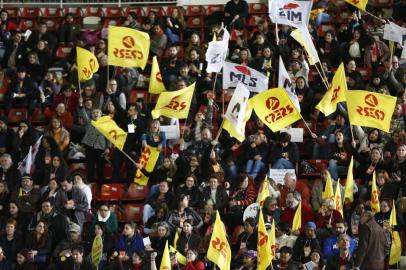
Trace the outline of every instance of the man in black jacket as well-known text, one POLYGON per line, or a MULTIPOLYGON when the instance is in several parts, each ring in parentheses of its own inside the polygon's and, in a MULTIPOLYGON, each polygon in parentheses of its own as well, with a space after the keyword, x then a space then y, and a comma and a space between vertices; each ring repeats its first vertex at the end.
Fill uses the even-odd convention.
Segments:
POLYGON ((10 154, 4 153, 0 158, 0 181, 6 182, 9 190, 11 192, 17 189, 21 182, 21 174, 19 170, 14 166, 13 165, 12 159, 10 154))
POLYGON ((95 269, 91 262, 90 262, 84 258, 84 248, 80 245, 75 245, 71 248, 71 252, 72 258, 65 261, 62 268, 64 270, 91 270, 95 269))
POLYGON ((224 12, 225 12, 225 23, 227 26, 231 26, 232 28, 243 29, 244 27, 245 20, 248 16, 248 5, 246 1, 244 0, 231 0, 226 4, 224 12))
MULTIPOLYGON (((143 120, 139 115, 137 106, 129 104, 126 111, 121 107, 117 98, 113 93, 107 91, 107 94, 110 94, 110 98, 114 105, 116 109, 114 120, 118 125, 123 130, 128 133, 126 141, 124 146, 123 151, 136 161, 137 161, 141 150, 141 146, 140 139, 145 130, 145 124, 143 120)), ((126 161, 127 167, 127 177, 133 177, 135 172, 135 167, 133 163, 119 150, 115 149, 113 153, 113 164, 112 181, 116 183, 119 179, 119 174, 122 163, 126 161)))

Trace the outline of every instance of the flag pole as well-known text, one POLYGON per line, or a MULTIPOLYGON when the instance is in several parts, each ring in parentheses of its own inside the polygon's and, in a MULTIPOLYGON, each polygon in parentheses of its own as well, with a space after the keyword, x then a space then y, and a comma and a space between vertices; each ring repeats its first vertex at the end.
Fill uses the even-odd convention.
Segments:
POLYGON ((323 68, 322 64, 320 62, 320 68, 324 76, 325 80, 327 83, 328 87, 330 87, 330 85, 328 81, 328 79, 323 68))
POLYGON ((275 23, 275 32, 276 40, 276 44, 279 45, 279 40, 278 29, 278 25, 279 24, 275 23))
MULTIPOLYGON (((119 149, 133 164, 136 165, 136 162, 123 150, 121 150, 119 149)), ((116 147, 117 150, 118 148, 116 147)))
POLYGON ((328 83, 324 77, 321 73, 317 65, 318 64, 313 65, 317 68, 316 69, 322 80, 324 85, 325 85, 328 91, 329 87, 328 83))

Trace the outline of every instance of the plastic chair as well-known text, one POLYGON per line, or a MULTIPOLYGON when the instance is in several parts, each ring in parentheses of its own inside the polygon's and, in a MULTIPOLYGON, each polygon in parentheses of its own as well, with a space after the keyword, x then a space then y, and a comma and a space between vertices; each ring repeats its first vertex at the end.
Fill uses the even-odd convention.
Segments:
POLYGON ((59 18, 63 17, 63 10, 59 8, 45 8, 43 12, 44 14, 42 15, 46 18, 59 18))
POLYGON ((11 108, 8 114, 8 120, 10 125, 15 125, 23 121, 28 119, 28 112, 26 108, 11 108))
POLYGON ((100 197, 97 199, 100 201, 117 201, 122 199, 124 192, 124 185, 122 184, 103 184, 101 188, 100 197))
POLYGON ((123 9, 118 7, 107 7, 105 13, 105 17, 108 18, 119 18, 123 17, 123 9))
POLYGON ((143 217, 143 209, 144 205, 142 204, 127 204, 124 209, 121 221, 126 222, 133 221, 137 222, 141 222, 143 217))
POLYGON ((136 183, 131 183, 125 196, 124 199, 128 200, 141 201, 146 200, 148 196, 149 190, 147 186, 143 186, 136 183))
POLYGON ((23 8, 21 16, 22 18, 33 19, 37 19, 42 16, 42 13, 40 9, 38 8, 29 8, 25 7, 27 8, 23 8))

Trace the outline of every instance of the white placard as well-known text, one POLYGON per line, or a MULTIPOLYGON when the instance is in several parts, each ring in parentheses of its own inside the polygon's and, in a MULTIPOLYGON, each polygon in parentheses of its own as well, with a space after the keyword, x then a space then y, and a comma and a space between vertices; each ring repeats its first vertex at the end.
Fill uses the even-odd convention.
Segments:
POLYGON ((303 128, 284 128, 279 131, 281 132, 286 132, 290 134, 291 136, 291 142, 303 142, 304 131, 303 128))
POLYGON ((166 139, 168 140, 172 139, 176 140, 180 139, 180 133, 179 126, 177 125, 168 125, 166 126, 160 126, 160 130, 161 132, 165 132, 166 139))
POLYGON ((291 173, 295 174, 295 169, 270 169, 269 172, 269 178, 272 178, 275 182, 277 184, 284 184, 284 178, 286 173, 291 173))
POLYGON ((255 219, 257 219, 256 218, 258 214, 258 210, 259 212, 260 207, 259 203, 254 203, 250 205, 245 209, 243 216, 243 220, 244 222, 247 218, 251 217, 255 219))

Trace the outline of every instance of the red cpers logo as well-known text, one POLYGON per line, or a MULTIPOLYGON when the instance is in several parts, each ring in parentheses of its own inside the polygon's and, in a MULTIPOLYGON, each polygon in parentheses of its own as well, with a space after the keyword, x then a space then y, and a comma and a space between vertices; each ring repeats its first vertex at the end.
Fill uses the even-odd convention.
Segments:
POLYGON ((302 21, 302 13, 300 10, 300 5, 296 3, 287 3, 289 4, 285 4, 283 7, 279 8, 279 17, 283 19, 287 19, 292 22, 299 23, 303 22, 302 21), (297 12, 293 11, 295 10, 298 9, 298 11, 297 12))
POLYGON ((289 104, 283 107, 280 107, 280 100, 275 97, 270 97, 266 100, 265 105, 271 112, 264 118, 266 122, 271 123, 278 121, 283 118, 289 115, 294 111, 291 105, 289 104))
POLYGON ((122 44, 124 48, 113 48, 113 55, 118 58, 135 60, 138 59, 143 59, 144 57, 143 53, 141 51, 134 49, 136 43, 134 38, 130 36, 124 36, 122 40, 122 44))
POLYGON ((93 72, 94 72, 96 64, 95 59, 91 58, 89 61, 89 67, 83 67, 82 73, 83 71, 83 74, 87 77, 85 78, 89 78, 91 77, 93 72))
POLYGON ((161 73, 159 72, 157 72, 155 76, 155 79, 160 83, 164 82, 162 80, 161 73))
POLYGON ((178 101, 179 96, 176 96, 172 98, 169 104, 164 107, 167 108, 177 111, 181 111, 184 110, 187 106, 186 107, 186 102, 183 101, 181 102, 178 101))
POLYGON ((378 99, 375 95, 371 94, 367 94, 364 99, 366 106, 357 106, 356 112, 360 115, 366 117, 373 118, 379 120, 384 120, 385 116, 385 112, 376 108, 374 108, 378 106, 378 99))

